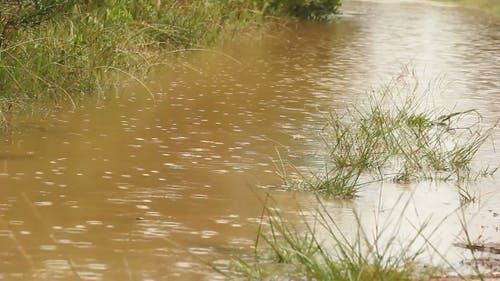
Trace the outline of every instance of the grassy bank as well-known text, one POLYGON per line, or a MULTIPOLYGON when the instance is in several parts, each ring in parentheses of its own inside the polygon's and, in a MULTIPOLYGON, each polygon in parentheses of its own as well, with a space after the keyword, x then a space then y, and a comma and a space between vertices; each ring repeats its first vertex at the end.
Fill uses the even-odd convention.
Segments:
POLYGON ((469 7, 483 10, 491 14, 498 16, 500 16, 500 0, 440 0, 442 1, 455 3, 469 7))
POLYGON ((56 103, 62 100, 68 101, 74 105, 81 96, 98 94, 100 89, 104 89, 114 83, 113 76, 123 74, 141 79, 151 66, 161 62, 163 50, 181 49, 210 44, 225 34, 236 31, 260 20, 257 14, 252 13, 247 3, 231 1, 195 1, 189 4, 185 1, 154 1, 144 0, 138 1, 120 0, 98 1, 47 1, 2 2, 1 6, 0 85, 0 102, 3 122, 8 124, 9 116, 18 109, 36 100, 48 98, 56 103))
POLYGON ((162 62, 165 51, 199 48, 211 44, 220 39, 264 23, 268 16, 293 16, 306 19, 323 20, 338 8, 339 2, 322 0, 309 1, 303 0, 284 1, 270 0, 217 0, 195 1, 171 0, 107 0, 103 1, 85 0, 41 0, 35 1, 21 0, 17 1, 1 1, 0 6, 0 122, 5 129, 14 111, 26 104, 44 97, 56 102, 65 100, 74 105, 81 96, 94 95, 114 82, 113 77, 119 74, 141 80, 152 66, 162 62))

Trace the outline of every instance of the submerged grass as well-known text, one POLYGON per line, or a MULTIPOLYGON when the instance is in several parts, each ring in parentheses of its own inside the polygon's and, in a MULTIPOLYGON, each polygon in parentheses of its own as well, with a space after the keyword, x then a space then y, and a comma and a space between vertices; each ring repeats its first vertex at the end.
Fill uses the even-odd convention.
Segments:
POLYGON ((402 83, 400 79, 396 79, 378 93, 371 96, 366 104, 359 106, 353 106, 343 111, 333 109, 329 115, 320 135, 324 156, 324 169, 306 175, 292 165, 286 165, 282 162, 278 170, 287 187, 317 191, 339 197, 353 197, 360 188, 374 181, 391 180, 400 183, 408 183, 419 180, 434 180, 451 181, 462 187, 479 178, 493 174, 497 168, 473 169, 472 161, 481 147, 489 138, 493 128, 484 128, 482 124, 482 116, 475 110, 458 111, 434 110, 427 110, 422 97, 417 93, 418 82, 414 81, 412 86, 406 82, 402 83))
POLYGON ((429 280, 440 271, 436 267, 426 266, 419 261, 420 256, 427 248, 427 244, 422 237, 428 237, 437 231, 437 227, 430 229, 430 234, 423 234, 430 228, 426 221, 416 228, 415 233, 402 239, 398 239, 400 228, 400 223, 405 219, 403 215, 409 206, 409 201, 402 203, 401 197, 397 204, 403 204, 401 214, 393 211, 389 216, 386 223, 377 222, 378 226, 373 233, 363 228, 359 214, 354 212, 357 225, 357 230, 354 235, 350 235, 337 224, 336 219, 332 217, 321 200, 317 198, 320 206, 313 220, 304 217, 305 226, 299 228, 294 224, 290 223, 280 212, 270 208, 266 209, 267 213, 267 224, 260 229, 259 236, 263 242, 257 243, 255 253, 246 257, 239 257, 233 260, 233 271, 236 277, 251 280, 318 280, 345 281, 352 280, 363 281, 382 280, 386 281, 399 280, 429 280))
MULTIPOLYGON (((471 250, 473 275, 463 276, 431 242, 431 238, 438 232, 440 227, 453 213, 445 216, 436 224, 430 217, 418 225, 405 215, 412 199, 403 202, 402 194, 393 206, 379 211, 384 212, 385 222, 377 220, 371 230, 362 225, 361 215, 354 210, 354 224, 356 229, 353 234, 341 226, 322 201, 325 197, 315 194, 319 207, 313 215, 302 214, 303 224, 292 223, 277 209, 265 207, 266 221, 261 220, 254 254, 233 259, 233 272, 237 278, 253 280, 367 280, 391 281, 396 280, 447 280, 446 273, 452 271, 456 280, 483 279, 485 275, 473 250, 474 246, 463 211, 467 204, 476 202, 477 198, 469 185, 480 178, 493 175, 497 167, 475 169, 474 159, 483 144, 489 139, 493 128, 483 126, 482 117, 476 110, 454 111, 427 109, 422 93, 418 93, 418 81, 409 82, 399 76, 375 95, 371 96, 368 103, 342 110, 332 110, 320 135, 323 148, 324 169, 307 174, 280 158, 277 169, 286 187, 311 190, 337 197, 354 197, 361 187, 377 181, 391 180, 400 183, 409 183, 418 180, 437 180, 455 183, 458 188, 461 203, 458 211, 462 211, 460 221, 466 247, 471 250), (422 263, 429 255, 440 258, 446 269, 422 263), (402 224, 409 224, 414 231, 409 234, 402 224)), ((423 94, 430 93, 429 86, 423 94)))
POLYGON ((403 192, 396 200, 394 204, 374 211, 374 224, 367 228, 361 214, 353 209, 353 229, 347 229, 345 224, 341 225, 321 197, 316 196, 318 208, 312 212, 300 213, 301 220, 297 221, 295 217, 290 218, 278 209, 265 206, 259 227, 253 253, 234 257, 229 269, 218 271, 234 280, 285 280, 380 281, 461 280, 497 280, 498 276, 494 267, 488 269, 488 259, 478 252, 489 247, 472 237, 463 204, 448 214, 443 214, 436 220, 433 215, 421 220, 411 195, 407 199, 403 192), (460 241, 452 245, 467 249, 468 255, 463 256, 459 264, 449 260, 448 252, 432 242, 442 239, 441 226, 457 214, 461 232, 454 238, 460 241))

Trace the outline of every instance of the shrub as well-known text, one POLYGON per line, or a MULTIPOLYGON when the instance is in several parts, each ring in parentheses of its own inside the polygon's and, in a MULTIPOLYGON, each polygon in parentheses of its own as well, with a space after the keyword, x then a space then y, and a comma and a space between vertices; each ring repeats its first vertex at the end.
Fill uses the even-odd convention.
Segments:
POLYGON ((289 15, 297 17, 301 19, 319 20, 321 21, 326 20, 333 14, 337 13, 338 9, 341 4, 341 0, 288 0, 284 1, 278 0, 258 0, 260 3, 263 10, 267 11, 271 11, 271 13, 275 13, 277 11, 289 15))

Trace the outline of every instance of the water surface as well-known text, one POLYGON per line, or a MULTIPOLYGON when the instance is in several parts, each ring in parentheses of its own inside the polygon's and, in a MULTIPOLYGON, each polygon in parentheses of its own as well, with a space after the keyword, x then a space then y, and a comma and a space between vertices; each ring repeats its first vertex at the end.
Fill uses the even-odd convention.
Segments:
MULTIPOLYGON (((315 137, 329 108, 341 108, 364 101, 368 93, 406 70, 406 74, 416 73, 422 84, 433 83, 433 96, 429 100, 433 106, 460 109, 476 108, 482 113, 486 127, 500 118, 500 22, 481 13, 446 5, 417 1, 347 1, 342 8, 343 16, 334 24, 296 23, 279 30, 272 30, 258 38, 243 37, 212 50, 186 52, 181 59, 171 58, 151 76, 152 97, 138 85, 124 85, 107 101, 88 101, 75 111, 53 112, 42 118, 36 115, 21 118, 18 131, 1 139, 0 154, 0 280, 211 280, 222 277, 205 265, 205 260, 225 265, 232 254, 246 253, 254 243, 263 200, 268 192, 273 195, 276 206, 289 213, 315 204, 309 194, 280 191, 273 161, 279 154, 299 165, 315 165, 318 143, 315 137)), ((408 186, 387 183, 365 187, 354 200, 328 200, 327 205, 342 227, 348 232, 356 228, 352 208, 359 209, 369 229, 375 212, 393 209, 401 193, 413 199, 407 220, 417 225, 431 215, 435 224, 459 206, 458 194, 454 185, 422 182, 408 186)), ((500 198, 495 177, 481 182, 474 187, 482 200, 466 208, 474 237, 498 242, 500 198)), ((452 214, 434 238, 455 263, 460 261, 460 252, 450 245, 460 234, 460 222, 452 214)), ((500 155, 489 146, 480 154, 479 163, 498 165, 500 155)), ((500 140, 500 131, 493 133, 493 142, 500 140)), ((413 230, 407 225, 401 235, 413 230)))

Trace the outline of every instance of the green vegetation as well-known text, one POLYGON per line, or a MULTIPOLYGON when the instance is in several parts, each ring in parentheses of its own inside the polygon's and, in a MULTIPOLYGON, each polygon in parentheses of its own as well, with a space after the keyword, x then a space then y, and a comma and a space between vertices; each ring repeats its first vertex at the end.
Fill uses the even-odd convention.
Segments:
POLYGON ((403 239, 398 238, 401 222, 405 219, 403 214, 410 204, 398 199, 398 208, 391 208, 391 210, 401 209, 401 213, 391 212, 386 222, 376 222, 381 225, 372 233, 363 227, 358 213, 354 212, 358 230, 351 234, 341 228, 330 214, 322 201, 318 198, 319 207, 315 217, 308 219, 304 216, 304 225, 298 226, 290 222, 277 211, 266 209, 267 223, 261 226, 259 236, 264 242, 259 244, 258 238, 255 253, 248 256, 241 256, 233 260, 233 266, 234 274, 247 280, 316 280, 345 281, 354 280, 361 281, 430 280, 432 276, 439 273, 437 268, 424 266, 418 260, 428 245, 428 239, 437 229, 429 229, 428 225, 417 226, 414 234, 403 239))
POLYGON ((230 269, 221 270, 214 265, 214 269, 234 280, 280 280, 377 281, 471 280, 484 280, 494 275, 494 269, 482 267, 485 259, 477 258, 482 247, 471 235, 463 206, 439 219, 438 224, 431 223, 431 217, 425 218, 417 225, 414 220, 407 216, 413 207, 413 197, 401 194, 392 206, 376 210, 372 228, 364 226, 366 219, 362 220, 360 214, 354 209, 354 229, 348 230, 338 224, 337 217, 332 216, 328 208, 319 196, 315 196, 318 207, 315 211, 300 214, 302 220, 298 222, 295 217, 285 217, 284 213, 275 208, 265 207, 262 215, 257 237, 253 252, 233 257, 230 269), (432 243, 439 234, 443 224, 454 215, 459 217, 462 233, 456 237, 460 241, 454 245, 467 249, 469 253, 468 257, 464 257, 466 263, 458 268, 447 259, 447 254, 442 252, 432 243), (445 276, 456 276, 450 279, 445 276), (428 263, 432 256, 432 264, 428 263))
POLYGON ((486 11, 493 15, 500 16, 500 0, 440 0, 443 1, 456 3, 469 7, 479 9, 486 11))
POLYGON ((95 94, 113 83, 113 77, 120 73, 138 80, 153 66, 164 60, 164 50, 181 50, 194 47, 198 48, 214 42, 222 37, 261 22, 268 15, 290 15, 311 19, 321 19, 336 11, 339 2, 322 0, 315 1, 305 0, 275 1, 251 0, 217 0, 195 1, 171 0, 106 0, 102 1, 88 0, 21 0, 19 1, 1 1, 0 9, 0 125, 7 126, 12 112, 26 103, 43 98, 49 98, 54 101, 69 100, 74 106, 76 98, 88 94, 95 94))
POLYGON ((324 149, 324 170, 307 175, 291 165, 280 164, 279 173, 286 187, 317 191, 338 197, 353 197, 359 188, 374 181, 391 180, 401 183, 407 183, 423 179, 451 181, 458 185, 464 198, 469 201, 473 198, 467 191, 467 184, 483 176, 491 175, 496 169, 483 169, 478 171, 473 169, 472 162, 479 149, 490 136, 491 129, 483 129, 481 117, 475 110, 452 112, 427 110, 417 96, 416 89, 408 84, 395 81, 373 96, 367 105, 359 107, 351 107, 341 114, 339 110, 332 111, 321 133, 321 138, 324 149))
POLYGON ((263 11, 270 11, 273 13, 277 13, 291 15, 302 19, 323 20, 327 20, 332 14, 336 13, 341 4, 340 0, 290 0, 286 1, 278 0, 258 0, 259 6, 263 11))
MULTIPOLYGON (((469 234, 463 208, 467 203, 476 201, 475 195, 470 192, 468 183, 474 181, 480 177, 492 175, 497 169, 473 170, 473 158, 491 134, 491 128, 483 129, 482 118, 475 110, 459 111, 444 111, 426 110, 422 95, 418 93, 418 80, 399 77, 371 98, 367 104, 342 110, 332 110, 322 131, 321 138, 324 147, 325 171, 305 175, 291 164, 293 174, 282 159, 279 163, 279 173, 287 187, 304 189, 344 198, 353 197, 361 186, 388 179, 402 184, 421 179, 451 181, 457 185, 461 200, 461 222, 467 248, 471 249, 473 272, 479 277, 483 276, 473 249, 473 241, 469 234)), ((316 197, 319 207, 313 215, 302 214, 303 224, 299 225, 292 223, 276 208, 265 207, 258 233, 254 254, 233 258, 233 273, 239 278, 254 280, 350 280, 411 281, 437 279, 444 271, 438 267, 421 264, 421 256, 434 253, 463 280, 463 278, 429 240, 451 213, 430 230, 430 220, 424 220, 421 226, 409 222, 415 233, 402 235, 403 224, 407 222, 405 215, 412 200, 402 202, 402 194, 394 206, 384 209, 387 222, 376 221, 374 229, 368 230, 363 227, 359 214, 353 210, 357 230, 354 235, 341 228, 324 203, 317 192, 316 197)))
POLYGON ((192 4, 188 4, 183 1, 140 1, 120 0, 98 1, 79 1, 46 0, 42 1, 10 1, 1 3, 2 18, 0 54, 0 98, 15 103, 23 100, 49 96, 57 100, 62 96, 71 99, 76 95, 94 93, 98 87, 108 84, 106 73, 118 70, 139 76, 158 60, 158 51, 162 49, 183 48, 213 42, 225 28, 233 28, 232 24, 238 22, 239 26, 243 25, 250 14, 244 12, 248 8, 242 5, 237 6, 235 1, 196 1, 192 4))

